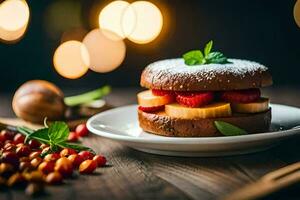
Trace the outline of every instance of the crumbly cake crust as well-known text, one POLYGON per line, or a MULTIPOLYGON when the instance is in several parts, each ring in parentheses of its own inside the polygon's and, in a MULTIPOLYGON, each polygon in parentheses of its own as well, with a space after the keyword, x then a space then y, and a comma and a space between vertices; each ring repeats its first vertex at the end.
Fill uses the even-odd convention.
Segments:
POLYGON ((182 58, 178 58, 176 59, 168 59, 155 62, 147 66, 144 70, 141 76, 141 86, 151 89, 169 90, 178 91, 207 91, 234 90, 241 89, 258 88, 268 86, 272 84, 272 78, 267 67, 256 62, 237 59, 227 59, 231 63, 223 64, 214 64, 187 66, 182 58))
POLYGON ((173 137, 207 137, 222 136, 218 131, 214 125, 214 121, 224 121, 232 124, 244 129, 249 133, 257 133, 264 132, 268 131, 271 123, 271 109, 267 110, 269 111, 259 113, 251 114, 241 114, 235 113, 230 117, 217 118, 203 119, 188 119, 172 118, 168 116, 163 112, 155 113, 148 113, 138 110, 138 116, 140 127, 145 131, 158 135, 173 137))

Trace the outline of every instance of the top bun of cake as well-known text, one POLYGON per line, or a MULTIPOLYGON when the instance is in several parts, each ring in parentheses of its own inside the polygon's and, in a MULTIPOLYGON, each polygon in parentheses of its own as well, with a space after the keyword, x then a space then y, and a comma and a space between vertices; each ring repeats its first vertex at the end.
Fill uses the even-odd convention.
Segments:
POLYGON ((180 58, 175 59, 168 59, 155 62, 148 65, 144 70, 141 76, 141 86, 151 89, 179 91, 212 91, 233 90, 237 90, 263 87, 272 85, 272 78, 267 67, 256 62, 237 59, 227 59, 231 63, 221 64, 214 64, 196 65, 190 66, 185 64, 184 59, 180 58))

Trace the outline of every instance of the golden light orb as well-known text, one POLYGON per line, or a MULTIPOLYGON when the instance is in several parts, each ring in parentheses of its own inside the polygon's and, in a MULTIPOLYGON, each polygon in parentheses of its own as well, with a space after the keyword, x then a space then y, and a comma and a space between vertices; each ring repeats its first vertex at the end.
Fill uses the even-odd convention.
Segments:
POLYGON ((299 28, 300 26, 300 0, 298 0, 295 4, 293 12, 295 21, 299 28))
POLYGON ((0 37, 2 40, 9 41, 15 41, 19 39, 23 36, 26 31, 26 30, 29 20, 30 13, 28 5, 25 0, 6 0, 0 4, 0 37))
POLYGON ((115 33, 116 34, 121 38, 119 39, 123 39, 126 37, 125 36, 122 29, 122 18, 124 14, 125 11, 130 4, 129 3, 125 1, 118 0, 112 2, 103 8, 100 13, 98 19, 100 29, 107 30, 108 30, 115 33))
POLYGON ((122 29, 126 37, 130 40, 136 43, 143 44, 148 43, 154 40, 160 33, 162 29, 163 23, 163 17, 161 12, 158 7, 151 3, 147 1, 136 1, 127 7, 122 18, 122 29))
POLYGON ((124 41, 120 39, 118 35, 113 32, 106 30, 94 29, 86 35, 84 39, 83 38, 83 43, 86 47, 89 55, 90 61, 89 68, 96 72, 104 73, 112 71, 118 67, 123 61, 125 57, 126 51, 126 47, 124 41))
POLYGON ((84 44, 78 41, 72 40, 61 44, 56 50, 54 54, 53 61, 54 66, 57 72, 62 76, 66 78, 73 79, 74 79, 78 78, 82 76, 88 71, 88 67, 90 63, 89 55, 87 50, 84 44))

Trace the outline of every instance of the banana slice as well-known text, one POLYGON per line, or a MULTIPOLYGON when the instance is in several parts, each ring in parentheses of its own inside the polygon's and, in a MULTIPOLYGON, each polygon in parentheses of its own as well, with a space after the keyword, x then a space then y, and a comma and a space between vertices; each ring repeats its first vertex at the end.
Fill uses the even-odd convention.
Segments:
POLYGON ((231 107, 234 112, 245 113, 257 113, 267 111, 269 108, 269 99, 267 98, 260 98, 258 101, 250 103, 231 103, 231 107))
POLYGON ((138 103, 140 106, 149 107, 160 106, 168 104, 173 102, 174 101, 174 97, 171 95, 157 96, 153 95, 151 90, 146 90, 148 91, 145 91, 138 93, 137 97, 138 101, 138 103))
POLYGON ((226 103, 220 102, 218 103, 214 103, 204 106, 200 108, 193 108, 187 107, 177 104, 171 104, 165 105, 165 111, 168 116, 176 118, 188 119, 205 118, 213 118, 231 116, 231 110, 230 103, 226 103))

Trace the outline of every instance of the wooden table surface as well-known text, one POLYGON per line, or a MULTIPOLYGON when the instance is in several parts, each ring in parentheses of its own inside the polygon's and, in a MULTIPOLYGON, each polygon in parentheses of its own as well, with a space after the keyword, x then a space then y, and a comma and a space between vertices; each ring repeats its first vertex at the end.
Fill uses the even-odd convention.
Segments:
MULTIPOLYGON (((270 150, 263 152, 248 155, 227 157, 207 158, 182 158, 152 155, 136 151, 111 140, 95 136, 91 136, 84 140, 84 144, 107 156, 109 165, 108 167, 98 169, 96 174, 92 175, 81 176, 67 181, 61 186, 52 186, 46 187, 46 195, 36 198, 39 199, 107 199, 111 200, 116 199, 170 199, 174 200, 181 199, 218 199, 248 183, 255 181, 265 174, 286 165, 300 160, 300 137, 293 138, 270 150)), ((300 87, 282 87, 280 88, 273 88, 263 91, 264 95, 270 97, 273 103, 281 103, 300 107, 300 87)), ((124 89, 120 90, 116 89, 107 99, 113 105, 118 106, 135 103, 135 95, 138 89, 124 89)), ((11 95, 7 94, 0 94, 0 116, 10 117, 14 116, 10 107, 11 95)), ((0 191, 0 199, 14 199, 18 200, 23 199, 28 199, 21 190, 0 191)), ((268 197, 269 199, 300 199, 300 193, 290 189, 289 191, 268 197)))

